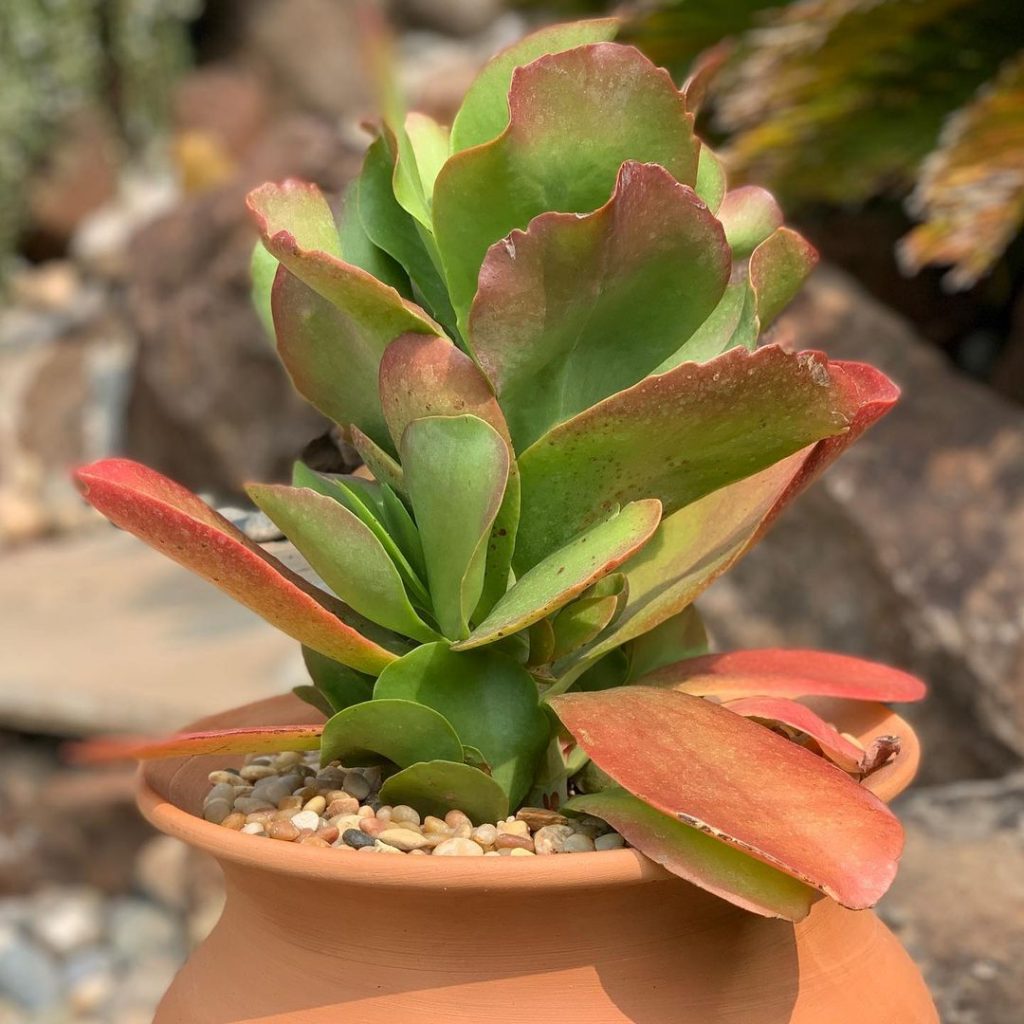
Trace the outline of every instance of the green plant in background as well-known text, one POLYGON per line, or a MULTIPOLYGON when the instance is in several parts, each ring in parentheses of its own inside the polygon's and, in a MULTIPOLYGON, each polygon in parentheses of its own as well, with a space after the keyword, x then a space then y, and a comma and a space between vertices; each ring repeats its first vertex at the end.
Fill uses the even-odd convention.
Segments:
MULTIPOLYGON (((723 152, 734 174, 769 185, 791 207, 821 202, 848 206, 882 195, 909 197, 908 208, 919 224, 900 244, 901 261, 913 272, 928 264, 952 265, 947 281, 955 288, 970 287, 993 266, 1024 223, 1024 106, 1021 93, 1022 51, 1018 6, 1001 0, 735 0, 707 4, 699 0, 642 0, 624 5, 626 22, 623 34, 658 62, 684 74, 701 51, 729 38, 734 54, 715 88, 715 127, 725 139, 723 152)), ((602 9, 609 5, 578 0, 568 5, 576 9, 602 9)), ((547 6, 526 0, 529 7, 547 6)))
POLYGON ((668 869, 754 912, 799 920, 822 891, 852 908, 874 904, 893 878, 903 835, 893 814, 858 781, 892 755, 891 737, 865 750, 793 698, 814 694, 873 700, 917 699, 923 686, 903 673, 855 659, 811 652, 754 651, 711 656, 693 602, 705 587, 746 552, 787 502, 896 400, 895 386, 873 368, 758 341, 813 266, 814 252, 783 220, 773 198, 758 187, 728 190, 720 163, 693 133, 699 81, 682 89, 634 48, 611 43, 617 22, 602 19, 545 29, 500 54, 481 72, 449 129, 420 114, 405 115, 395 96, 337 219, 316 186, 293 181, 256 188, 248 202, 260 233, 278 351, 300 393, 343 428, 373 476, 325 476, 298 464, 291 485, 252 484, 248 494, 280 527, 311 567, 309 579, 286 568, 185 489, 137 463, 109 459, 78 471, 86 498, 116 523, 209 580, 302 643, 312 682, 298 692, 327 717, 325 724, 201 733, 117 750, 143 756, 319 748, 322 760, 386 768, 380 800, 437 815, 458 807, 476 821, 494 821, 526 803, 598 815, 668 869))
POLYGON ((89 106, 113 107, 126 142, 133 147, 143 144, 163 125, 170 85, 189 59, 186 24, 199 13, 200 0, 175 0, 159 3, 137 0, 12 0, 0 10, 0 189, 5 198, 0 214, 0 280, 23 225, 25 193, 31 175, 44 158, 69 115, 89 106))

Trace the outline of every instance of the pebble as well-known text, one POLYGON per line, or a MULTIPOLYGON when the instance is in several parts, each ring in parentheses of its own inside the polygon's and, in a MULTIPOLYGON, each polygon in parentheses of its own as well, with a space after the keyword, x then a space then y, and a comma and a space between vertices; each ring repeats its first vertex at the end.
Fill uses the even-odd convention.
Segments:
POLYGON ((364 776, 355 772, 350 772, 345 775, 342 785, 342 789, 350 795, 361 801, 367 798, 371 792, 370 784, 364 776))
POLYGON ((375 842, 374 838, 362 830, 355 828, 351 828, 344 831, 341 835, 341 840, 348 846, 356 849, 373 846, 375 842))
POLYGON ((574 834, 570 825, 547 825, 536 831, 534 835, 534 842, 535 852, 540 855, 547 855, 561 853, 569 837, 574 834))
POLYGON ((465 838, 451 838, 444 841, 434 848, 433 856, 479 856, 484 854, 482 847, 471 839, 465 838))
POLYGON ((210 788, 204 802, 204 817, 241 833, 345 852, 394 853, 421 856, 532 856, 624 848, 625 840, 600 819, 587 816, 569 818, 546 808, 525 808, 498 821, 475 824, 462 810, 452 809, 443 816, 424 815, 414 806, 382 804, 378 797, 383 774, 379 768, 345 769, 336 762, 320 767, 313 753, 290 752, 272 756, 249 756, 239 774, 222 768, 209 773, 210 788))
POLYGON ((418 832, 403 828, 388 828, 379 833, 377 840, 405 852, 422 849, 431 845, 431 841, 418 832))
POLYGON ((315 831, 320 825, 320 816, 315 810, 302 810, 291 817, 291 821, 294 826, 299 829, 309 829, 315 831))

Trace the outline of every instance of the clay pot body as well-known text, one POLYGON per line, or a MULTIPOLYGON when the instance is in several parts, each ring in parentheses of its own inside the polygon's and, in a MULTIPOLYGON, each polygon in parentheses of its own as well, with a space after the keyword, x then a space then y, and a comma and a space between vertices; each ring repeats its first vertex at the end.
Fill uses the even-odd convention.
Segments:
MULTIPOLYGON (((860 1024, 866 1017, 887 1024, 938 1024, 936 1013, 915 965, 873 913, 848 911, 823 898, 799 925, 751 915, 680 880, 631 850, 537 858, 437 858, 355 854, 304 847, 241 835, 197 818, 209 770, 231 761, 222 757, 156 762, 147 767, 140 788, 140 808, 157 827, 215 855, 223 867, 228 897, 222 919, 175 979, 159 1008, 154 1024, 351 1024, 557 1021, 561 1024, 860 1024)), ((864 736, 895 730, 906 739, 901 758, 878 773, 872 786, 884 799, 896 794, 912 777, 919 753, 912 732, 886 710, 873 706, 842 715, 843 728, 864 736)), ((198 728, 313 720, 291 697, 266 701, 199 723, 198 728)))

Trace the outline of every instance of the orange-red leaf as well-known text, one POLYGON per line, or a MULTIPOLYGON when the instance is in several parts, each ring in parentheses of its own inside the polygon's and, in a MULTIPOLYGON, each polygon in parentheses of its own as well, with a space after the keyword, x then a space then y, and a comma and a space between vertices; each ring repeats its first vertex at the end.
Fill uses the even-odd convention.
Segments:
POLYGON ((553 709, 591 759, 618 784, 652 807, 739 849, 824 892, 846 906, 859 910, 871 906, 885 893, 894 876, 904 840, 900 823, 877 797, 813 753, 712 702, 675 691, 633 686, 586 693, 567 693, 551 699, 553 709))
POLYGON ((267 553, 190 491, 145 466, 125 459, 108 459, 80 468, 74 476, 85 498, 111 521, 210 582, 301 643, 356 670, 375 675, 397 657, 343 621, 353 615, 344 604, 310 584, 267 553))

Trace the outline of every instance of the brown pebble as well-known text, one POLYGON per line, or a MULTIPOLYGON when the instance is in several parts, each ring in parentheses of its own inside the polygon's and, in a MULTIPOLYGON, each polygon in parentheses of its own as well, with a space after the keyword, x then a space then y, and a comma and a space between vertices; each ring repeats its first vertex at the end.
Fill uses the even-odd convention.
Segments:
POLYGON ((219 823, 222 826, 239 832, 246 823, 246 814, 239 812, 232 812, 219 823))
POLYGON ((273 839, 292 842, 299 838, 300 830, 289 820, 278 820, 270 823, 267 830, 269 836, 273 839))
POLYGON ((534 853, 534 841, 530 838, 508 833, 499 833, 494 844, 495 848, 499 850, 506 849, 523 849, 534 853))
POLYGON ((298 837, 297 843, 302 845, 326 848, 330 848, 330 843, 324 838, 316 834, 309 834, 298 837))
POLYGON ((353 815, 357 813, 359 809, 358 801, 353 797, 347 794, 342 794, 342 796, 331 799, 327 805, 324 813, 326 817, 334 817, 340 815, 353 815))
POLYGON ((365 834, 376 837, 387 828, 389 823, 375 818, 366 817, 360 820, 359 827, 365 834))
POLYGON ((279 810, 294 810, 301 809, 304 801, 300 795, 290 795, 279 800, 277 806, 279 810))
POLYGON ((534 830, 553 825, 565 825, 569 824, 569 819, 557 812, 541 808, 521 808, 516 814, 517 820, 526 822, 530 829, 534 830))
POLYGON ((445 823, 451 828, 455 829, 464 825, 468 825, 472 830, 472 823, 468 816, 461 810, 453 809, 448 812, 445 816, 445 823))
POLYGON ((277 812, 273 810, 261 810, 250 813, 246 817, 246 824, 254 823, 265 824, 274 819, 277 812))
POLYGON ((244 767, 240 770, 239 774, 242 779, 248 782, 253 782, 263 778, 267 778, 277 774, 274 768, 269 765, 250 764, 244 767))
POLYGON ((318 829, 316 834, 330 844, 336 841, 340 835, 340 829, 332 825, 325 825, 318 829))
POLYGON ((298 798, 302 804, 310 800, 318 795, 317 789, 313 786, 309 786, 307 785, 295 790, 293 794, 293 798, 298 798))
POLYGON ((416 849, 421 849, 431 844, 430 840, 415 831, 404 827, 395 827, 385 829, 379 833, 377 837, 378 841, 387 844, 405 852, 416 849))
POLYGON ((450 831, 450 828, 444 820, 435 816, 429 815, 424 818, 422 825, 422 830, 424 834, 443 834, 447 835, 450 831))

